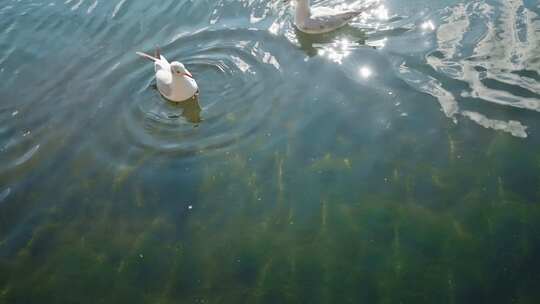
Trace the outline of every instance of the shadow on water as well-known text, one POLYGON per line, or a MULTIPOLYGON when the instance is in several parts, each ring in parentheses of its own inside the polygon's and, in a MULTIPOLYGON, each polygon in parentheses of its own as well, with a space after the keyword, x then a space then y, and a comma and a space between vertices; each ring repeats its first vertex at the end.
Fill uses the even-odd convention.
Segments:
POLYGON ((366 33, 364 30, 351 26, 345 26, 345 27, 335 31, 329 33, 319 34, 308 34, 301 31, 294 27, 295 34, 300 47, 309 57, 315 57, 318 53, 318 49, 323 45, 327 45, 335 43, 336 40, 346 39, 355 42, 359 45, 366 46, 366 39, 368 38, 366 33))
POLYGON ((199 94, 190 99, 182 102, 176 102, 164 101, 169 103, 169 107, 173 110, 170 112, 174 112, 178 111, 178 114, 174 114, 172 113, 168 114, 168 118, 183 118, 188 122, 197 126, 204 120, 201 117, 201 112, 202 110, 199 103, 199 94))

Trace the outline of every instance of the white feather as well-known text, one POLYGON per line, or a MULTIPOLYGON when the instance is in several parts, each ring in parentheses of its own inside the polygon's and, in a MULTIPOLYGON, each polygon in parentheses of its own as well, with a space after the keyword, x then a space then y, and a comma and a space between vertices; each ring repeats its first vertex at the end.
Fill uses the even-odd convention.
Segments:
POLYGON ((157 88, 162 95, 169 100, 177 102, 188 100, 198 93, 199 90, 196 82, 190 75, 189 71, 185 70, 189 74, 177 74, 172 72, 171 65, 165 57, 161 54, 159 59, 144 53, 137 52, 137 54, 154 62, 155 73, 157 88))

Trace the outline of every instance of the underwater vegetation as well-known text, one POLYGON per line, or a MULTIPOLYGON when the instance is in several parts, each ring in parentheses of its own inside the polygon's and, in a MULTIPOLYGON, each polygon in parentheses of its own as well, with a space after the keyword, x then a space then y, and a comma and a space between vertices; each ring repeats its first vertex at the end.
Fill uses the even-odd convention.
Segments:
MULTIPOLYGON (((485 140, 485 150, 479 154, 455 139, 457 130, 449 129, 446 142, 451 147, 438 165, 378 160, 373 162, 367 153, 346 153, 354 143, 343 137, 334 139, 337 148, 299 166, 304 150, 294 145, 294 140, 269 158, 258 159, 250 154, 228 153, 224 162, 215 166, 202 166, 192 179, 191 199, 174 200, 161 189, 144 188, 145 175, 166 165, 142 159, 130 170, 117 170, 115 175, 105 171, 93 178, 80 174, 73 184, 70 197, 45 209, 25 233, 27 237, 14 241, 6 237, 0 247, 0 303, 307 303, 534 303, 539 297, 540 207, 531 201, 539 194, 516 190, 519 182, 509 169, 532 163, 539 156, 519 148, 519 142, 505 134, 492 136, 485 140), (491 161, 521 151, 523 159, 512 163, 491 166, 491 161), (355 187, 344 182, 357 180, 360 173, 373 176, 355 187), (173 213, 161 211, 164 203, 176 206, 173 213), (109 190, 84 200, 95 188, 109 190), (298 192, 297 188, 315 187, 318 191, 298 192), (377 170, 361 173, 370 162, 377 170)), ((418 137, 404 135, 398 141, 404 150, 413 149, 415 154, 427 152, 416 144, 418 137)))

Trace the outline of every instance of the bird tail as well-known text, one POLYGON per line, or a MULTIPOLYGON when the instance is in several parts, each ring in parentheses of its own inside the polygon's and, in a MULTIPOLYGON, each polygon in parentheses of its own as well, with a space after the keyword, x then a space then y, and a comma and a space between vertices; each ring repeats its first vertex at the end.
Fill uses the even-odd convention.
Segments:
POLYGON ((161 52, 160 47, 156 45, 155 51, 154 53, 154 57, 160 59, 161 57, 161 52))
POLYGON ((159 61, 159 57, 155 57, 142 52, 136 52, 136 54, 146 59, 150 60, 154 62, 159 61))

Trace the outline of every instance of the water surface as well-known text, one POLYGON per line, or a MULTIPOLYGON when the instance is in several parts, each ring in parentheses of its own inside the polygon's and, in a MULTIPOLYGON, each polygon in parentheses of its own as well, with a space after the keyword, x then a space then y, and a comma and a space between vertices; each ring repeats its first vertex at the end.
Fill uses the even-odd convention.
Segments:
MULTIPOLYGON (((172 1, 100 0, 36 1, 1 0, 0 15, 0 303, 536 303, 540 297, 540 192, 539 115, 540 107, 540 4, 530 0, 384 0, 381 8, 364 15, 348 27, 328 35, 310 36, 294 30, 290 8, 283 1, 241 0, 172 1), (166 103, 155 90, 151 64, 135 56, 136 51, 151 51, 157 44, 168 58, 183 61, 201 86, 200 100, 180 105, 166 103)), ((314 4, 329 6, 352 5, 351 1, 322 0, 314 4)))

